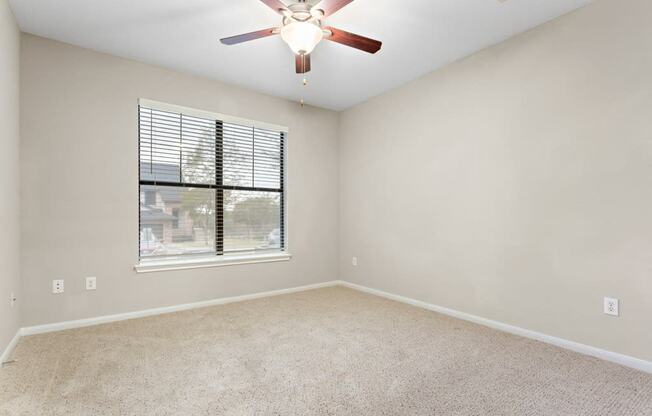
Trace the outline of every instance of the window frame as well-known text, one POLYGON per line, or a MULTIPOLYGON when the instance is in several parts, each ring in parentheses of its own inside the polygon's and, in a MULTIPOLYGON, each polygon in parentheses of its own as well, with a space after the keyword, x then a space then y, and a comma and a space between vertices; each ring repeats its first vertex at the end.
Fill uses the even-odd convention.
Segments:
POLYGON ((288 251, 287 223, 287 144, 289 129, 284 126, 175 105, 141 98, 138 102, 138 186, 139 202, 138 225, 139 237, 138 262, 134 267, 135 271, 142 272, 188 269, 254 263, 283 261, 290 260, 292 256, 288 251), (203 188, 215 190, 215 249, 214 254, 200 257, 165 259, 142 259, 140 252, 140 239, 141 225, 140 200, 141 186, 163 186, 181 188, 203 188), (185 183, 182 177, 179 182, 148 180, 141 179, 140 135, 140 107, 172 113, 180 113, 187 116, 213 120, 216 124, 215 147, 215 184, 185 183), (217 166, 223 166, 221 153, 223 136, 217 132, 223 130, 218 126, 223 123, 231 123, 243 126, 280 132, 281 138, 280 178, 279 188, 271 188, 251 186, 223 185, 223 170, 217 166), (250 252, 238 254, 224 252, 224 228, 223 193, 228 190, 243 191, 272 192, 280 194, 280 249, 272 252, 250 252))

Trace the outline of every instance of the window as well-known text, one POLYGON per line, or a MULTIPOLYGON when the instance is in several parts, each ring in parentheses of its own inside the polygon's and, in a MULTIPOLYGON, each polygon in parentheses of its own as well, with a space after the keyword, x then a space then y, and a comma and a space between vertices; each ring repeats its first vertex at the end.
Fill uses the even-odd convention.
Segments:
POLYGON ((172 224, 173 229, 179 229, 179 217, 180 209, 178 208, 174 208, 173 207, 172 212, 173 217, 172 224))
POLYGON ((145 191, 144 192, 144 204, 152 206, 156 204, 156 191, 152 190, 147 190, 145 191))
POLYGON ((139 221, 139 256, 141 264, 154 261, 216 260, 237 256, 267 255, 284 252, 285 248, 285 217, 284 160, 287 129, 211 113, 142 100, 139 105, 139 188, 140 198, 139 221))

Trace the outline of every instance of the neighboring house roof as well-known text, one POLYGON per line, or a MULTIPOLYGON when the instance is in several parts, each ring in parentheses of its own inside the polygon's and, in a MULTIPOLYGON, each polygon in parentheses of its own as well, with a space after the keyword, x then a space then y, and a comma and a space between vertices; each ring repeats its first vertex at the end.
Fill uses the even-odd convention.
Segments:
POLYGON ((181 202, 181 195, 182 188, 159 188, 159 192, 163 201, 166 203, 175 202, 181 202))
POLYGON ((180 178, 180 172, 179 165, 160 163, 151 163, 140 161, 140 176, 141 180, 145 180, 173 182, 179 182, 180 178))
POLYGON ((140 219, 141 223, 152 222, 171 221, 175 219, 175 216, 165 213, 163 210, 146 205, 142 205, 140 213, 140 219))
MULTIPOLYGON (((179 182, 179 165, 156 163, 151 164, 146 162, 140 162, 140 176, 141 180, 145 180, 171 182, 179 182)), ((158 188, 159 193, 164 202, 180 202, 181 198, 180 194, 181 190, 178 188, 158 188)))

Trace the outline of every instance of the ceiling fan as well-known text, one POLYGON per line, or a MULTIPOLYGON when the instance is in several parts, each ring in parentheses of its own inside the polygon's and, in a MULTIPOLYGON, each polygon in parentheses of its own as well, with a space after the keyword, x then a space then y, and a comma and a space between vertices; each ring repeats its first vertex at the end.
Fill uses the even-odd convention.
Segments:
POLYGON ((221 39, 222 44, 233 45, 269 36, 280 34, 282 39, 287 43, 296 56, 295 63, 297 73, 305 73, 311 71, 310 55, 317 44, 323 39, 329 40, 373 54, 380 50, 382 43, 378 41, 328 26, 324 26, 323 19, 333 14, 354 0, 323 0, 315 6, 310 5, 306 0, 300 0, 288 6, 279 0, 260 0, 283 17, 281 26, 257 31, 221 39))

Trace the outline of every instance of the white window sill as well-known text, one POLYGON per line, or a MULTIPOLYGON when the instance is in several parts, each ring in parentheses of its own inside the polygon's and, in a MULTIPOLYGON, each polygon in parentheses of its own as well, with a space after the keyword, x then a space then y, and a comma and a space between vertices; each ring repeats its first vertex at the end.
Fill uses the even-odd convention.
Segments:
POLYGON ((179 260, 146 261, 134 266, 134 270, 138 273, 179 270, 201 268, 228 266, 235 265, 287 261, 291 259, 292 255, 286 252, 280 253, 266 254, 232 255, 222 256, 218 258, 179 260))

